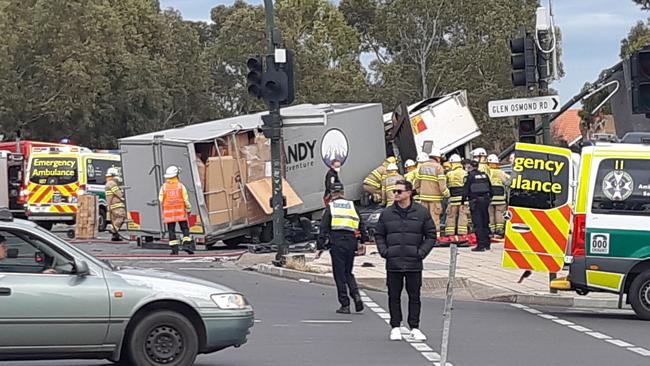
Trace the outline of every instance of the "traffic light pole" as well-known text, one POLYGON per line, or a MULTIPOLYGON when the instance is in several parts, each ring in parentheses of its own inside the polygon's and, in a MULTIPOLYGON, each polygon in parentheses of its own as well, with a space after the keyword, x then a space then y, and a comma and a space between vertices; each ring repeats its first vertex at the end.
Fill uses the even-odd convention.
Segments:
MULTIPOLYGON (((279 102, 268 101, 269 113, 268 124, 265 122, 265 136, 271 139, 272 191, 271 206, 273 210, 272 218, 273 228, 273 238, 271 243, 277 247, 276 258, 275 265, 282 265, 284 256, 288 253, 288 248, 286 244, 284 232, 284 202, 282 190, 282 163, 281 165, 282 153, 281 149, 282 143, 282 122, 279 102)), ((264 0, 265 8, 268 52, 267 69, 274 61, 275 47, 273 33, 274 33, 273 0, 264 0)))

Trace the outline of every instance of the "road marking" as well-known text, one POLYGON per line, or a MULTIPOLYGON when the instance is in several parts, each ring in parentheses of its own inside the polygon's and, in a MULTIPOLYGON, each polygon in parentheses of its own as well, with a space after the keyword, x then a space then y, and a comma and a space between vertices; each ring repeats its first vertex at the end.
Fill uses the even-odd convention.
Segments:
POLYGON ((261 323, 262 321, 263 320, 256 319, 255 318, 254 323, 261 323))
POLYGON ((184 268, 178 268, 177 270, 199 271, 231 271, 234 269, 226 268, 206 268, 190 267, 186 267, 184 268))
MULTIPOLYGON (((440 366, 440 355, 436 352, 427 344, 421 341, 417 341, 410 337, 410 330, 404 326, 400 326, 400 332, 402 335, 402 340, 409 344, 427 360, 437 366, 440 366)), ((359 291, 363 302, 368 307, 382 319, 383 319, 386 324, 390 325, 390 314, 375 302, 363 291, 359 291)), ((446 366, 453 366, 450 362, 446 362, 446 366)))
POLYGON ((301 320, 301 323, 314 324, 347 324, 353 322, 350 320, 301 320))
POLYGON ((599 340, 612 344, 645 357, 650 357, 650 350, 640 347, 636 347, 635 345, 619 339, 614 339, 610 336, 590 329, 566 320, 558 318, 557 316, 546 314, 538 310, 519 304, 510 304, 512 307, 523 310, 530 313, 535 314, 541 318, 553 321, 555 323, 577 331, 599 340))

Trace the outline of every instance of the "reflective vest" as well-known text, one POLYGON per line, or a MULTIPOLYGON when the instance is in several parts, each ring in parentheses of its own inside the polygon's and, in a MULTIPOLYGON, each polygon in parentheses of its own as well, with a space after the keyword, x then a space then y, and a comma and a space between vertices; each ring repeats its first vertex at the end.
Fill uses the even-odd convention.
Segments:
POLYGON ((490 180, 492 187, 492 205, 499 205, 506 204, 505 189, 505 181, 509 178, 501 169, 497 168, 490 168, 490 180))
POLYGON ((386 167, 383 165, 381 165, 375 169, 364 179, 363 184, 371 186, 377 189, 381 189, 381 184, 385 177, 386 173, 386 167))
POLYGON ((331 220, 331 230, 341 230, 355 232, 359 226, 359 217, 354 206, 353 202, 343 199, 338 199, 329 203, 330 211, 332 217, 331 220))
POLYGON ((414 186, 418 193, 418 198, 420 201, 435 202, 441 202, 444 198, 449 196, 450 193, 446 183, 446 176, 442 167, 440 164, 434 161, 430 161, 421 164, 416 174, 414 186))
POLYGON ((450 197, 449 201, 451 205, 460 205, 464 191, 464 184, 467 173, 460 165, 456 165, 446 174, 448 187, 450 191, 450 197))
POLYGON ((186 206, 185 197, 186 193, 185 188, 178 180, 169 180, 164 183, 161 194, 162 198, 163 219, 164 223, 179 222, 188 220, 187 210, 190 209, 186 206))

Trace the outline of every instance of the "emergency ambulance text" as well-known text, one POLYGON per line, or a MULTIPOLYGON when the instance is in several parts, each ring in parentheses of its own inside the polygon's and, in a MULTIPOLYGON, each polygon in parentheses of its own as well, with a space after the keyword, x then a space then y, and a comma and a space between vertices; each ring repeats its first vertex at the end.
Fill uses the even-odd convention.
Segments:
MULTIPOLYGON (((552 181, 554 179, 544 180, 530 179, 530 176, 526 177, 525 170, 533 170, 549 172, 554 176, 560 175, 565 166, 565 162, 559 161, 539 159, 519 157, 514 159, 513 166, 513 171, 518 173, 511 183, 511 188, 515 189, 531 191, 537 191, 546 193, 561 194, 563 190, 561 183, 552 181)), ((541 176, 550 176, 547 174, 541 176)))
POLYGON ((551 172, 556 176, 560 174, 561 171, 565 164, 564 162, 548 160, 527 158, 515 158, 513 165, 513 171, 521 172, 525 169, 545 170, 551 172))

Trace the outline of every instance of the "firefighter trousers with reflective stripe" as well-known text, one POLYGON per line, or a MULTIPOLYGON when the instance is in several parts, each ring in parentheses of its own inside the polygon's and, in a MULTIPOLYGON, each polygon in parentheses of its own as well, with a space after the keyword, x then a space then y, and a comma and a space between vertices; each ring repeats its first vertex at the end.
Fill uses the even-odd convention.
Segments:
MULTIPOLYGON (((167 227, 169 236, 169 246, 175 246, 179 245, 179 241, 177 240, 176 231, 176 222, 167 223, 167 227)), ((183 237, 182 239, 183 243, 191 241, 189 225, 188 221, 181 221, 177 223, 180 227, 183 237)))
POLYGON ((110 219, 112 228, 111 233, 116 234, 120 230, 124 223, 126 219, 127 215, 126 211, 123 207, 121 208, 110 209, 110 219))
POLYGON ((447 213, 445 229, 445 235, 464 235, 468 233, 468 221, 469 209, 467 205, 453 204, 453 203, 448 205, 447 209, 447 213))
POLYGON ((441 215, 443 211, 442 202, 438 201, 422 201, 419 203, 429 210, 435 224, 437 233, 440 234, 441 215))
POLYGON ((489 206, 490 229, 491 233, 498 235, 503 235, 505 227, 505 223, 504 214, 506 210, 506 204, 493 204, 489 206))

